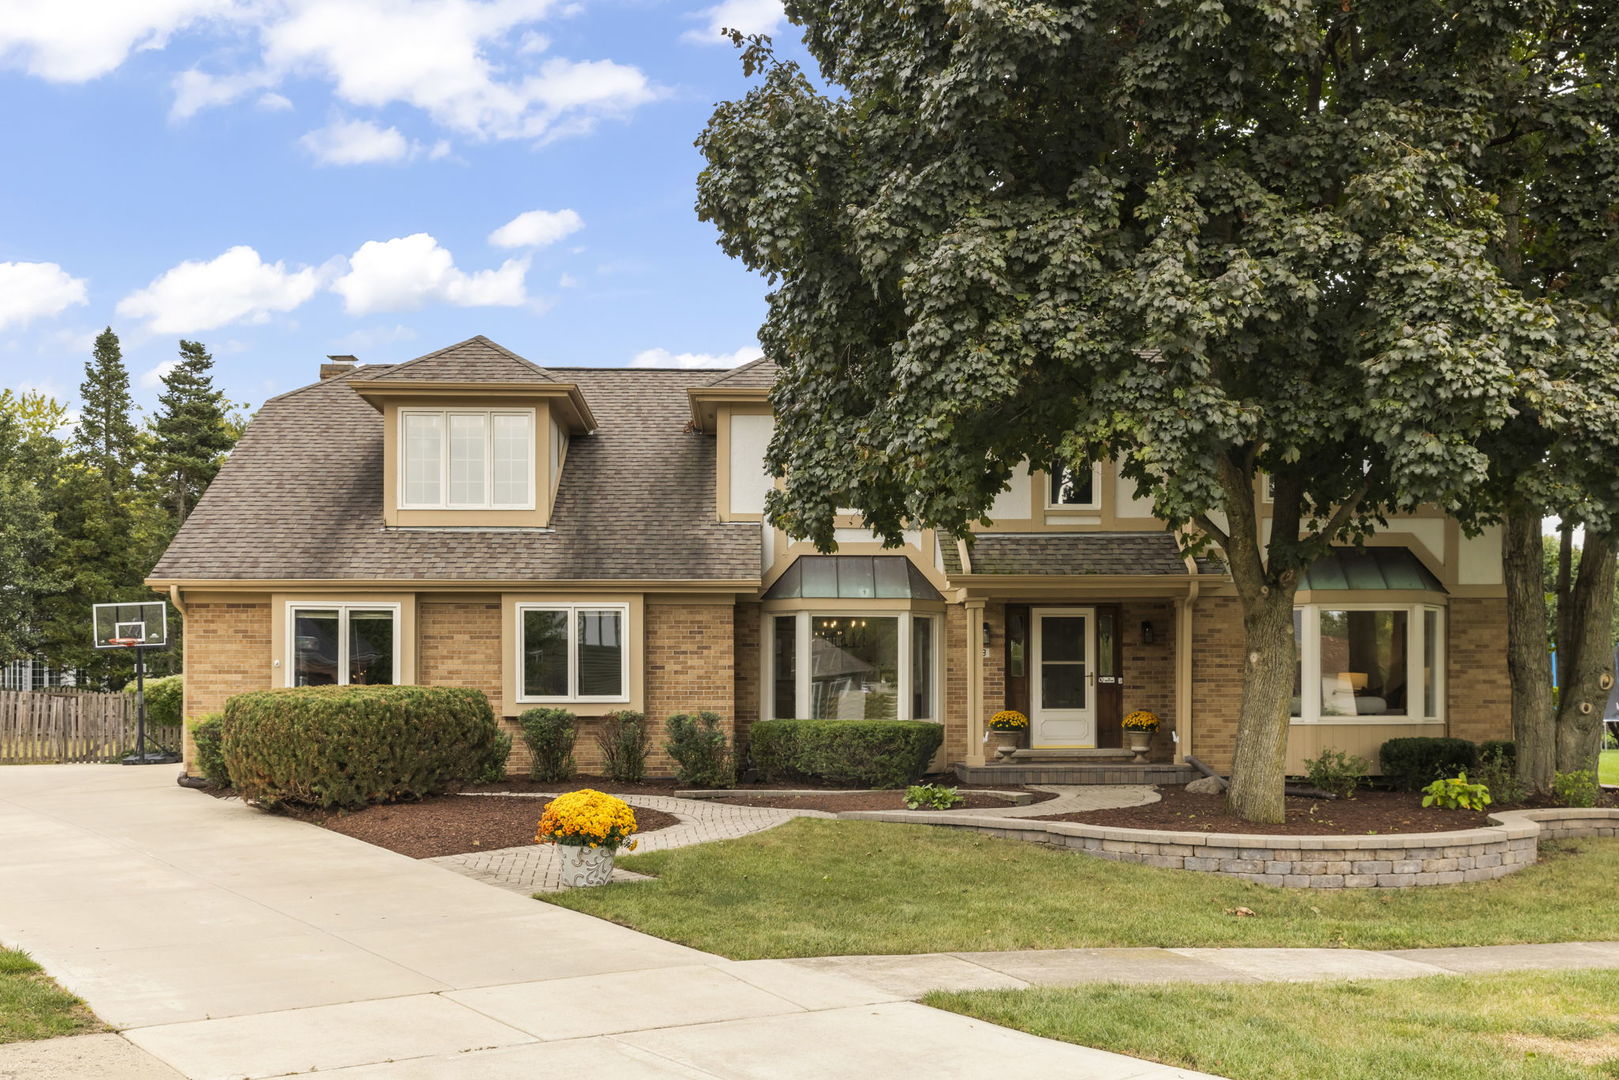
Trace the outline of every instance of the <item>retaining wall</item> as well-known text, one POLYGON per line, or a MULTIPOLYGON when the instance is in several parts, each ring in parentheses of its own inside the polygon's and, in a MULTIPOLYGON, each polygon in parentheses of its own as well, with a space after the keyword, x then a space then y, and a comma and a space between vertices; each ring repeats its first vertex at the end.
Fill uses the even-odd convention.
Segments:
POLYGON ((1619 810, 1560 808, 1492 813, 1496 826, 1450 832, 1357 836, 1310 836, 1188 833, 1000 817, 954 811, 947 818, 938 812, 882 811, 845 813, 840 816, 971 829, 980 833, 1062 847, 1103 858, 1175 869, 1220 873, 1263 884, 1304 888, 1399 888, 1481 881, 1502 877, 1537 861, 1539 840, 1585 837, 1619 837, 1619 810))

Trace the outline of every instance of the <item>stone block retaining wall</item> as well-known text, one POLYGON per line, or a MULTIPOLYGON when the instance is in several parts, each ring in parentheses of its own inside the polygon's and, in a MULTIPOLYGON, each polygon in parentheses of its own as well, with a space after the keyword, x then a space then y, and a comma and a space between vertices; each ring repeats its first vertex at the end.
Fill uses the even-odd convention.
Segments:
POLYGON ((1450 832, 1357 836, 1290 836, 1187 833, 963 814, 946 819, 926 812, 874 812, 840 815, 967 828, 981 833, 1061 847, 1107 859, 1175 869, 1226 874, 1256 883, 1299 888, 1399 888, 1481 881, 1502 877, 1537 861, 1539 840, 1581 837, 1619 837, 1619 809, 1548 809, 1491 814, 1498 826, 1450 832))

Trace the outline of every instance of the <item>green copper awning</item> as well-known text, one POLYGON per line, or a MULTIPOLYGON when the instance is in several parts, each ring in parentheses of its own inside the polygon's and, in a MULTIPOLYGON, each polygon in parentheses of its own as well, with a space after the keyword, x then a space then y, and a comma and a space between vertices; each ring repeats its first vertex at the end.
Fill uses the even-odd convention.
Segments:
POLYGON ((904 556, 832 556, 806 555, 798 558, 767 591, 763 599, 912 599, 939 601, 943 598, 917 566, 904 556))
POLYGON ((1372 547, 1363 549, 1336 548, 1316 561, 1306 573, 1300 586, 1301 590, 1387 590, 1445 592, 1443 585, 1409 549, 1402 547, 1372 547))

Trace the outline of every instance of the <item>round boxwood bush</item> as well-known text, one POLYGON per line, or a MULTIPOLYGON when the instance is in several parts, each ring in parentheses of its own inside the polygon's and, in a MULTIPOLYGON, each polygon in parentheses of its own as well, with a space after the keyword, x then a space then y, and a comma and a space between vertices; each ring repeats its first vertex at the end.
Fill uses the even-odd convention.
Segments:
POLYGON ((408 686, 354 686, 281 689, 238 695, 226 701, 221 752, 231 780, 244 799, 269 808, 284 802, 327 808, 355 809, 369 804, 418 799, 476 779, 487 770, 502 734, 486 698, 478 689, 408 686))
POLYGON ((922 721, 815 720, 785 719, 756 722, 752 727, 750 748, 753 764, 767 782, 783 778, 816 779, 843 785, 879 788, 901 788, 924 774, 943 737, 941 725, 922 721))

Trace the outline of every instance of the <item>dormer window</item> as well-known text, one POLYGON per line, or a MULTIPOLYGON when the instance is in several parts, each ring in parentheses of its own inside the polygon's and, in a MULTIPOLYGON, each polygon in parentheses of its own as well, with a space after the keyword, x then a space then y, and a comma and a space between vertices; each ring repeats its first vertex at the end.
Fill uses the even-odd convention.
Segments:
POLYGON ((1101 506, 1097 495, 1099 490, 1098 469, 1095 463, 1070 466, 1059 463, 1052 465, 1048 472, 1049 483, 1047 504, 1049 509, 1097 509, 1101 506))
POLYGON ((401 458, 399 504, 402 509, 461 509, 532 510, 535 506, 535 412, 531 409, 445 409, 403 408, 399 410, 401 458))

